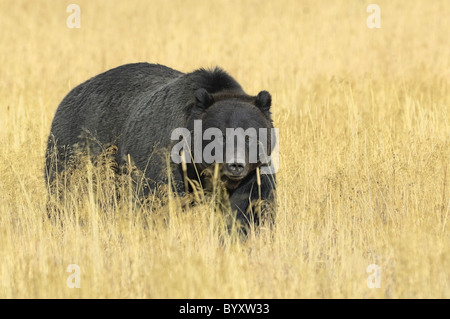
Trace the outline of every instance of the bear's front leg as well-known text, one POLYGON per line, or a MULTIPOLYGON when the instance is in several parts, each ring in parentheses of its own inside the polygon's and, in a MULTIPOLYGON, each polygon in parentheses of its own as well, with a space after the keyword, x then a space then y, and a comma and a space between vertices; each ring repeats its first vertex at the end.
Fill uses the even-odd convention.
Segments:
POLYGON ((240 221, 245 226, 259 226, 264 221, 273 222, 275 207, 275 196, 276 182, 274 174, 264 174, 260 175, 261 183, 259 187, 258 185, 256 175, 249 179, 248 179, 235 190, 233 192, 230 197, 231 209, 236 212, 236 219, 240 221))

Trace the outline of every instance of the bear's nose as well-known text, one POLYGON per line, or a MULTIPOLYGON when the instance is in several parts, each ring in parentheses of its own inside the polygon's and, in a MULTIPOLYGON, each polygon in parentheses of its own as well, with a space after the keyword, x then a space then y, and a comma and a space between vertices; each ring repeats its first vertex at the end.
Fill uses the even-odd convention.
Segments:
POLYGON ((226 166, 229 171, 234 175, 241 175, 241 174, 244 170, 245 166, 243 163, 239 163, 235 162, 233 163, 228 163, 226 166))

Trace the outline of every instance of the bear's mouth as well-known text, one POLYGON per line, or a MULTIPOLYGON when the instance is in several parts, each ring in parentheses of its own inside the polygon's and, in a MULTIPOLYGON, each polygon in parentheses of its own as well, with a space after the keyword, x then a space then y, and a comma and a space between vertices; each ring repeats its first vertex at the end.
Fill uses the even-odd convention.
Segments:
POLYGON ((224 179, 228 179, 234 182, 240 181, 246 176, 237 176, 229 175, 226 174, 222 176, 226 178, 224 179))
POLYGON ((227 189, 232 190, 236 189, 240 184, 244 177, 245 176, 240 177, 234 176, 230 176, 225 174, 221 176, 221 180, 224 184, 227 189))

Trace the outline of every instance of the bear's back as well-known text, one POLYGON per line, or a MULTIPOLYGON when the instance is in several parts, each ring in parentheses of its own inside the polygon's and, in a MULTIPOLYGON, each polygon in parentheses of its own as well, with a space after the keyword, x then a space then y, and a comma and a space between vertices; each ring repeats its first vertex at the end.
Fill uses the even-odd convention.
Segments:
POLYGON ((76 143, 81 131, 88 131, 103 143, 110 143, 121 134, 122 126, 133 106, 146 99, 162 86, 183 74, 183 73, 161 65, 144 63, 135 63, 117 67, 100 74, 82 83, 70 91, 59 105, 54 118, 51 131, 54 136, 58 138, 59 143, 70 145, 76 143))

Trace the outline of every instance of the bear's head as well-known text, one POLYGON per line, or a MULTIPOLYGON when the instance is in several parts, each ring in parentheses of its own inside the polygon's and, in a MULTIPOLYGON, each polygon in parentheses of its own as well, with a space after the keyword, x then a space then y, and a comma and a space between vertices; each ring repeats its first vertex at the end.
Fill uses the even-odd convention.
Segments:
POLYGON ((250 176, 254 175, 256 168, 267 164, 275 141, 272 135, 272 122, 270 109, 271 105, 271 95, 266 91, 262 91, 256 96, 250 96, 242 92, 228 92, 211 94, 204 89, 198 89, 195 93, 195 102, 192 108, 189 126, 191 133, 191 146, 194 161, 199 172, 207 170, 212 171, 217 163, 220 173, 220 177, 227 189, 232 190, 238 187, 241 182, 250 176))

